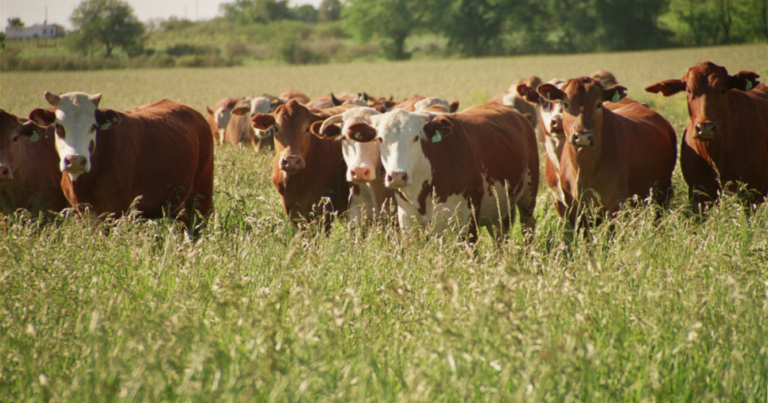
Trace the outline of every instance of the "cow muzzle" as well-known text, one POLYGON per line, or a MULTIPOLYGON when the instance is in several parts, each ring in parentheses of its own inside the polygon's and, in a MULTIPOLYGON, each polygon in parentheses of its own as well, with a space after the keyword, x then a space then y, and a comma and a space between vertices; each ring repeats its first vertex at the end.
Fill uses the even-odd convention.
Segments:
POLYGON ((371 169, 367 168, 363 168, 357 167, 359 168, 349 169, 349 176, 352 182, 357 184, 369 182, 375 179, 372 174, 371 169))
POLYGON ((83 156, 79 155, 72 155, 64 158, 64 172, 72 174, 81 174, 87 171, 86 170, 87 158, 83 156))
POLYGON ((11 168, 6 165, 0 165, 0 182, 10 181, 14 179, 13 173, 11 169, 11 168))
POLYGON ((716 129, 716 124, 709 122, 705 123, 695 124, 695 139, 702 141, 709 141, 715 139, 717 134, 716 129))
POLYGON ((386 181, 385 185, 389 188, 401 188, 407 185, 408 179, 408 173, 400 171, 396 171, 389 174, 387 174, 386 181))
POLYGON ((573 146, 578 147, 594 146, 595 144, 594 135, 593 131, 583 131, 579 132, 575 132, 571 137, 570 142, 573 146))
POLYGON ((552 118, 550 124, 550 132, 552 133, 559 132, 563 132, 562 117, 561 115, 557 115, 553 117, 552 118))
POLYGON ((280 161, 280 168, 284 171, 288 173, 294 173, 304 168, 305 166, 305 162, 303 158, 299 156, 292 155, 292 156, 283 157, 280 161))

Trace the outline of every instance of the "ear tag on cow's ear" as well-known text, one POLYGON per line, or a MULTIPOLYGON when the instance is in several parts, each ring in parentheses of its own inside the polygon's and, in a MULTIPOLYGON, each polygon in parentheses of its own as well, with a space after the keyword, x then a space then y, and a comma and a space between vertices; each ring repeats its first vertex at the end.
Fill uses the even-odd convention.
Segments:
POLYGON ((37 132, 35 131, 33 131, 33 133, 31 137, 30 138, 30 142, 35 142, 39 140, 39 136, 37 132))
POLYGON ((612 102, 615 103, 620 101, 620 95, 618 90, 617 89, 612 99, 612 102))
POLYGON ((548 91, 546 95, 548 101, 551 101, 551 95, 548 91))
POLYGON ((746 91, 752 90, 753 86, 752 82, 748 79, 746 81, 746 91))
POLYGON ((105 122, 105 123, 101 125, 100 130, 105 130, 109 129, 110 125, 110 123, 109 122, 105 122))
POLYGON ((435 135, 432 138, 432 143, 436 143, 441 141, 442 139, 441 133, 439 131, 435 131, 435 135))
POLYGON ((361 132, 356 132, 354 135, 355 138, 358 139, 359 139, 361 134, 359 133, 361 132))

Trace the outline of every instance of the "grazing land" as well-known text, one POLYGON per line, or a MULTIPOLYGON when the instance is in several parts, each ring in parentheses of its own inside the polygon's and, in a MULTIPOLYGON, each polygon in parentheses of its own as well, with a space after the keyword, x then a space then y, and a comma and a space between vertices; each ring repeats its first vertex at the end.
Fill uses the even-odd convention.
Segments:
MULTIPOLYGON (((691 217, 685 198, 687 191, 678 167, 674 178, 676 199, 657 222, 653 206, 625 210, 613 222, 598 226, 588 238, 569 238, 542 183, 539 193, 536 236, 526 248, 516 226, 508 243, 497 248, 485 232, 474 249, 461 242, 455 229, 438 238, 424 231, 405 236, 386 224, 350 232, 341 219, 326 236, 316 226, 300 231, 287 223, 271 179, 272 155, 221 146, 216 151, 215 212, 198 240, 188 238, 180 225, 169 220, 148 221, 131 217, 103 224, 86 223, 71 212, 47 225, 21 214, 7 218, 0 228, 0 401, 603 401, 610 402, 725 401, 764 402, 768 381, 768 208, 747 215, 734 197, 727 196, 703 219, 691 217)), ((414 93, 461 100, 463 107, 484 102, 518 78, 535 74, 545 79, 586 75, 599 68, 611 70, 634 98, 648 103, 671 121, 679 136, 687 118, 684 96, 663 98, 642 92, 649 83, 682 76, 687 68, 704 59, 726 66, 732 74, 744 68, 768 76, 768 45, 745 46, 629 53, 287 67, 241 67, 221 69, 136 70, 52 73, 3 73, 0 77, 0 108, 23 116, 44 104, 43 91, 104 93, 101 107, 123 110, 163 98, 186 102, 201 111, 224 96, 283 92, 294 88, 313 96, 332 91, 367 91, 377 96, 393 94, 398 100, 414 93)))

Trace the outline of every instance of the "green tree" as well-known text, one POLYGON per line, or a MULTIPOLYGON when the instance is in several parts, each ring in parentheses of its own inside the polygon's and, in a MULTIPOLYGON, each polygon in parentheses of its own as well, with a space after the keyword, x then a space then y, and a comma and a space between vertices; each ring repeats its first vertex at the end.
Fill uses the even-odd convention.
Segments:
POLYGON ((665 44, 667 33, 659 28, 658 19, 665 12, 669 5, 669 0, 596 0, 598 18, 602 25, 599 40, 601 50, 630 50, 658 48, 665 44))
POLYGON ((449 40, 449 47, 467 56, 480 56, 498 54, 502 52, 501 37, 505 22, 513 12, 515 3, 505 0, 457 0, 449 4, 441 4, 440 8, 444 8, 448 10, 443 14, 443 23, 439 24, 442 32, 449 40))
POLYGON ((342 15, 345 29, 353 35, 356 40, 364 43, 374 39, 379 40, 382 48, 388 58, 401 60, 409 58, 410 54, 405 51, 405 40, 414 32, 425 27, 429 22, 432 16, 434 2, 425 0, 349 0, 343 10, 342 15))
POLYGON ((343 7, 342 3, 338 0, 323 0, 320 5, 318 10, 319 14, 319 20, 324 22, 329 21, 336 21, 340 19, 343 7))
POLYGON ((14 17, 12 18, 8 18, 8 25, 11 27, 16 28, 20 28, 25 26, 25 23, 18 17, 14 17))
POLYGON ((306 4, 291 8, 292 19, 309 23, 314 23, 318 21, 319 17, 318 9, 317 11, 312 5, 306 4))
POLYGON ((113 50, 119 47, 130 53, 143 46, 145 30, 144 25, 138 20, 129 4, 120 0, 84 0, 75 10, 70 18, 75 30, 80 33, 74 42, 76 48, 88 49, 95 43, 101 43, 105 48, 105 53, 107 57, 111 56, 113 50))
POLYGON ((220 9, 223 13, 225 18, 242 24, 259 23, 267 23, 274 21, 292 18, 291 11, 289 7, 288 0, 237 0, 232 3, 224 3, 220 5, 220 9))

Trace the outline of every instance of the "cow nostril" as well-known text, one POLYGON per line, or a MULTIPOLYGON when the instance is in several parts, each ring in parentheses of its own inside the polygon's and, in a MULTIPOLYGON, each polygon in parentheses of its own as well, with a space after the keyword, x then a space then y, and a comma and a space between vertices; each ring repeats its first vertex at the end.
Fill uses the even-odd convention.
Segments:
POLYGON ((387 177, 388 182, 393 182, 393 178, 392 174, 388 174, 387 177))

